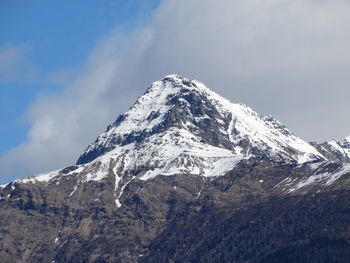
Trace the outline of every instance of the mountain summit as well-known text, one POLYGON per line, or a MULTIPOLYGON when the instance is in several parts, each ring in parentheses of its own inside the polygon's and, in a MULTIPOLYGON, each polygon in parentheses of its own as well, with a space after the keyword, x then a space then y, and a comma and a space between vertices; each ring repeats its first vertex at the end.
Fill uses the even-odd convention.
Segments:
POLYGON ((278 162, 290 162, 301 163, 324 158, 316 149, 296 136, 271 116, 261 116, 250 108, 242 104, 234 104, 212 91, 199 81, 185 78, 178 75, 169 75, 159 81, 154 82, 142 97, 138 99, 128 112, 119 116, 115 123, 109 126, 107 131, 98 137, 96 141, 90 145, 78 160, 77 164, 87 163, 106 153, 114 150, 124 155, 126 150, 146 147, 151 154, 147 157, 135 156, 139 160, 143 160, 145 164, 153 159, 156 163, 157 156, 162 159, 177 158, 186 155, 195 158, 199 156, 218 159, 225 159, 232 164, 234 160, 253 157, 266 156, 278 162))

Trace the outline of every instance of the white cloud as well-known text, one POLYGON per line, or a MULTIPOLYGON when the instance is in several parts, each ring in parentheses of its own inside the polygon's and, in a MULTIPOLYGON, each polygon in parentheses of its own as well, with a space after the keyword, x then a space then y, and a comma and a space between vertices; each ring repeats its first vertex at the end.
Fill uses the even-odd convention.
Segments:
POLYGON ((78 72, 76 78, 68 84, 62 94, 38 99, 27 115, 32 126, 26 142, 0 158, 0 173, 3 178, 12 178, 58 168, 73 163, 84 148, 91 141, 111 122, 140 96, 152 81, 171 73, 177 73, 203 81, 210 87, 233 101, 246 103, 258 111, 274 115, 303 138, 321 140, 348 135, 350 129, 348 118, 350 111, 348 104, 350 75, 350 15, 350 5, 347 1, 313 0, 251 0, 247 1, 229 0, 216 1, 206 0, 165 0, 154 13, 152 22, 146 26, 137 28, 130 32, 116 30, 99 42, 86 63, 78 72))

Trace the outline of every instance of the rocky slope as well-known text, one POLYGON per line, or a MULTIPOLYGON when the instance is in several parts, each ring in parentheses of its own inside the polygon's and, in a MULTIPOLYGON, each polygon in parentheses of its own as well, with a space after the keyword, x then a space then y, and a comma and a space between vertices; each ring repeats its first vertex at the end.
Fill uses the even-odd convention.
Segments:
POLYGON ((315 143, 311 143, 319 152, 329 160, 330 160, 343 163, 350 163, 350 136, 348 136, 348 137, 341 141, 333 140, 319 144, 315 143))
MULTIPOLYGON (((310 145, 299 138, 270 116, 261 116, 245 105, 231 103, 207 88, 201 82, 170 74, 162 80, 154 82, 146 92, 136 103, 89 146, 79 158, 77 164, 51 173, 16 180, 0 188, 0 262, 345 262, 350 253, 350 207, 347 201, 350 196, 350 165, 345 157, 335 157, 334 151, 322 150, 320 145, 310 145)), ((338 145, 345 152, 350 148, 347 139, 338 145)))

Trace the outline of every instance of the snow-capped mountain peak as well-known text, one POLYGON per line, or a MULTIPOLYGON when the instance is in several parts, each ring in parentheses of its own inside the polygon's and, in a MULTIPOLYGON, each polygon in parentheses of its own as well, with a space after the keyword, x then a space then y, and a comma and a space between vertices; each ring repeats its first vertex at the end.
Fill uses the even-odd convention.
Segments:
MULTIPOLYGON (((72 173, 78 169, 82 181, 99 180, 107 176, 115 176, 115 192, 133 178, 147 180, 159 175, 175 175, 180 174, 195 175, 207 177, 220 176, 231 170, 242 160, 253 158, 267 158, 275 162, 292 163, 296 164, 325 159, 322 155, 312 146, 296 136, 273 117, 260 115, 246 105, 232 103, 209 89, 202 83, 196 80, 190 80, 177 75, 169 75, 159 81, 154 82, 127 112, 119 116, 115 122, 89 146, 79 159, 72 173)), ((67 175, 61 171, 23 180, 36 181, 47 181, 59 175, 67 175)))
POLYGON ((76 165, 50 173, 18 180, 15 183, 51 183, 60 184, 60 179, 74 177, 75 185, 68 197, 73 196, 81 184, 91 181, 111 180, 114 185, 113 193, 117 207, 121 206, 120 198, 128 185, 136 179, 143 181, 148 181, 160 175, 168 176, 179 175, 185 175, 205 177, 215 177, 227 174, 244 160, 250 159, 254 162, 267 159, 273 163, 290 163, 297 164, 324 160, 323 156, 312 146, 296 136, 273 117, 260 115, 246 105, 233 103, 222 97, 208 88, 202 83, 196 80, 190 80, 177 75, 169 75, 161 80, 154 82, 127 112, 119 116, 115 122, 89 146, 79 159, 76 165))
POLYGON ((350 135, 348 136, 344 139, 344 143, 345 142, 350 144, 350 135))
POLYGON ((334 139, 320 144, 315 143, 311 144, 316 147, 320 153, 324 156, 329 160, 342 163, 350 163, 350 136, 349 136, 344 139, 340 141, 334 139))
POLYGON ((129 111, 119 117, 113 125, 109 126, 108 130, 97 138, 95 142, 89 146, 79 159, 78 164, 87 163, 112 150, 117 150, 129 144, 133 144, 139 147, 147 143, 153 143, 160 147, 152 138, 157 138, 174 133, 184 134, 188 137, 186 143, 192 148, 195 141, 203 145, 200 147, 215 147, 219 149, 228 151, 229 155, 246 157, 261 155, 267 156, 278 162, 293 162, 300 163, 324 158, 316 149, 296 136, 271 116, 261 116, 247 106, 240 104, 234 104, 212 91, 199 81, 185 78, 178 75, 169 75, 161 80, 153 83, 143 96, 139 97, 135 104, 131 107, 129 111))

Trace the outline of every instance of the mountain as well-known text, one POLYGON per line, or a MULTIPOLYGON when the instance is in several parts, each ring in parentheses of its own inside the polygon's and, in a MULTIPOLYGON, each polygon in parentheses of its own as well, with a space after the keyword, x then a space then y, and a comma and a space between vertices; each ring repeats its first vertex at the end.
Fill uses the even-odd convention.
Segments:
MULTIPOLYGON (((210 151, 218 151, 220 155, 236 156, 240 158, 247 157, 251 155, 266 155, 277 161, 290 161, 299 163, 324 158, 318 151, 292 133, 271 116, 261 116, 248 107, 242 104, 233 104, 209 89, 203 84, 195 80, 191 80, 175 75, 169 75, 162 80, 154 82, 144 95, 139 98, 133 107, 127 112, 119 117, 113 125, 109 126, 107 131, 98 137, 96 141, 88 147, 77 163, 81 164, 90 162, 100 155, 117 148, 122 148, 132 144, 141 144, 160 145, 163 149, 167 137, 172 138, 175 133, 182 133, 179 137, 182 143, 188 145, 188 148, 195 149, 213 147, 210 151), (164 137, 160 142, 154 142, 159 136, 164 137)), ((177 147, 182 149, 184 145, 177 147)))
POLYGON ((313 146, 324 156, 329 160, 346 163, 350 163, 350 134, 348 137, 341 141, 333 140, 327 142, 321 143, 323 144, 312 143, 313 146))
POLYGON ((299 138, 271 116, 262 116, 243 104, 233 104, 209 89, 201 82, 176 75, 169 75, 159 81, 154 82, 127 112, 119 116, 115 122, 89 146, 78 159, 77 164, 49 173, 16 180, 0 187, 0 262, 346 262, 350 254, 350 191, 350 164, 345 154, 349 149, 349 138, 336 144, 343 155, 337 155, 333 149, 315 143, 311 145, 299 138))

